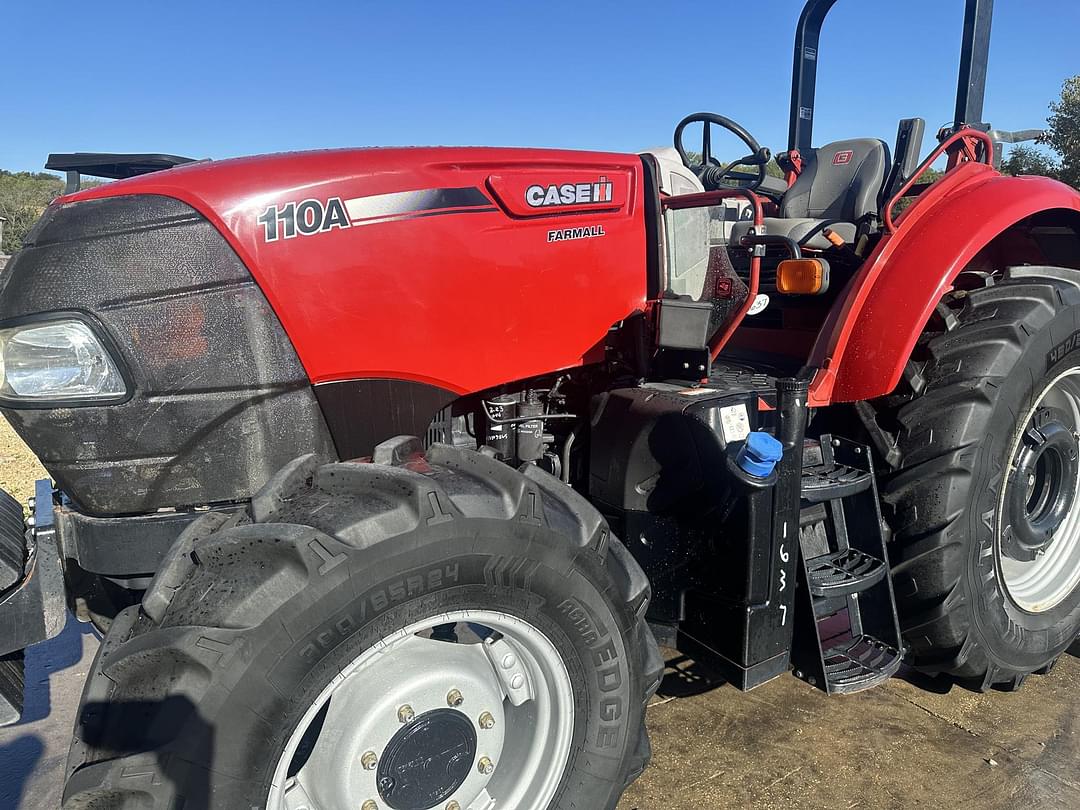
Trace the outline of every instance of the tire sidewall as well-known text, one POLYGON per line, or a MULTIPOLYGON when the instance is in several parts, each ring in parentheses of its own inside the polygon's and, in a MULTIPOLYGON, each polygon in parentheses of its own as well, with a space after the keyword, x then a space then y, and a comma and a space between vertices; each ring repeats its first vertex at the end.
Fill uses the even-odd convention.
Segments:
POLYGON ((1075 338, 1080 329, 1080 306, 1062 307, 1048 325, 1031 336, 1008 376, 1002 381, 985 434, 972 464, 971 500, 967 514, 967 531, 972 539, 966 572, 968 598, 974 600, 973 621, 991 656, 1000 664, 1019 672, 1033 671, 1058 655, 1075 639, 1080 628, 1080 587, 1049 611, 1035 614, 1023 610, 1013 602, 1004 584, 997 556, 1001 498, 1019 423, 1031 409, 1048 381, 1067 369, 1080 366, 1080 352, 1075 338))
POLYGON ((244 782, 242 804, 222 806, 264 807, 276 765, 297 724, 334 676, 376 643, 403 627, 447 612, 480 608, 507 613, 529 623, 551 641, 564 661, 572 685, 575 717, 570 759, 551 807, 611 807, 622 787, 626 759, 643 718, 641 672, 626 641, 632 638, 635 619, 613 594, 600 557, 585 548, 569 554, 566 540, 546 528, 493 520, 472 519, 431 527, 359 551, 325 538, 308 587, 246 634, 245 647, 259 651, 227 686, 222 683, 211 701, 219 707, 216 725, 227 738, 217 747, 246 746, 243 755, 230 757, 250 772, 233 774, 244 782), (280 717, 270 730, 252 718, 280 717), (328 568, 326 561, 342 557, 340 563, 328 568))

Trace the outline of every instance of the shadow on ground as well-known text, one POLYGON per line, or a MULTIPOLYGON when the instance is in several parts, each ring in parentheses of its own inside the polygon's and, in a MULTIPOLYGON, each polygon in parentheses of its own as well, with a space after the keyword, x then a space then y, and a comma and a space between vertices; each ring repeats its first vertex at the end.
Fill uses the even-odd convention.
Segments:
MULTIPOLYGON (((21 806, 27 784, 39 764, 45 749, 45 744, 37 734, 24 734, 7 743, 0 743, 0 755, 4 776, 0 782, 0 808, 14 810, 21 806)), ((28 803, 27 807, 34 806, 28 803)))
POLYGON ((53 810, 59 807, 61 786, 75 713, 85 676, 98 645, 97 635, 90 626, 79 623, 69 616, 67 624, 56 638, 30 648, 25 657, 25 702, 23 716, 18 724, 0 729, 0 810, 53 810))
POLYGON ((25 674, 25 703, 22 720, 18 725, 28 725, 49 716, 51 709, 51 694, 50 681, 61 672, 80 663, 83 656, 83 635, 97 636, 91 625, 78 622, 69 617, 65 627, 57 637, 30 648, 26 653, 25 674))
POLYGON ((716 672, 684 655, 678 655, 668 658, 665 674, 657 693, 658 698, 682 698, 702 694, 725 684, 724 678, 716 672))

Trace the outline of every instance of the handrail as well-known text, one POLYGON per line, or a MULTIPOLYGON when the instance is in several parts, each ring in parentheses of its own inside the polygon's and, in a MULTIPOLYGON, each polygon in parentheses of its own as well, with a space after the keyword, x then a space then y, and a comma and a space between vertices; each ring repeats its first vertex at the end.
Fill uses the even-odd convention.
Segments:
POLYGON ((754 208, 755 217, 754 224, 758 225, 762 224, 763 214, 762 202, 761 198, 748 188, 726 188, 716 190, 697 192, 673 196, 661 197, 661 203, 662 207, 674 210, 699 207, 728 198, 738 196, 747 199, 754 208))
POLYGON ((953 152, 958 159, 966 157, 968 161, 980 161, 980 157, 972 147, 972 140, 981 141, 984 147, 981 161, 992 166, 995 144, 987 132, 970 128, 966 128, 957 131, 944 140, 919 166, 911 176, 885 205, 883 215, 886 231, 890 234, 895 232, 896 226, 891 212, 901 198, 906 196, 919 178, 946 152, 953 152), (962 143, 958 151, 954 146, 958 142, 962 143))

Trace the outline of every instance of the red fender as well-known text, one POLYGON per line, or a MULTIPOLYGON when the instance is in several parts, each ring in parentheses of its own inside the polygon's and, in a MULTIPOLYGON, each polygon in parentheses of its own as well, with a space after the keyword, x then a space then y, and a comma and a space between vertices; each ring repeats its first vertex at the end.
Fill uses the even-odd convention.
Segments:
POLYGON ((885 236, 851 283, 851 290, 832 311, 812 351, 810 364, 819 369, 811 388, 811 405, 867 400, 887 394, 895 388, 919 336, 942 296, 950 290, 953 280, 974 257, 998 235, 1029 216, 1055 208, 1080 212, 1080 193, 1059 182, 1041 177, 1008 177, 983 164, 971 162, 955 167, 925 193, 898 219, 895 233, 885 236))

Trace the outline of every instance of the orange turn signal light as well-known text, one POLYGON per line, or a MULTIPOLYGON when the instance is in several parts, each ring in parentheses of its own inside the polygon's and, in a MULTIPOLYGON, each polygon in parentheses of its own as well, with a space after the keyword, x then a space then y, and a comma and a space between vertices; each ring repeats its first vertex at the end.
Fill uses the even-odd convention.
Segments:
POLYGON ((829 265, 825 260, 817 258, 786 259, 778 264, 776 279, 776 288, 779 293, 784 294, 817 295, 827 291, 829 284, 829 265))

